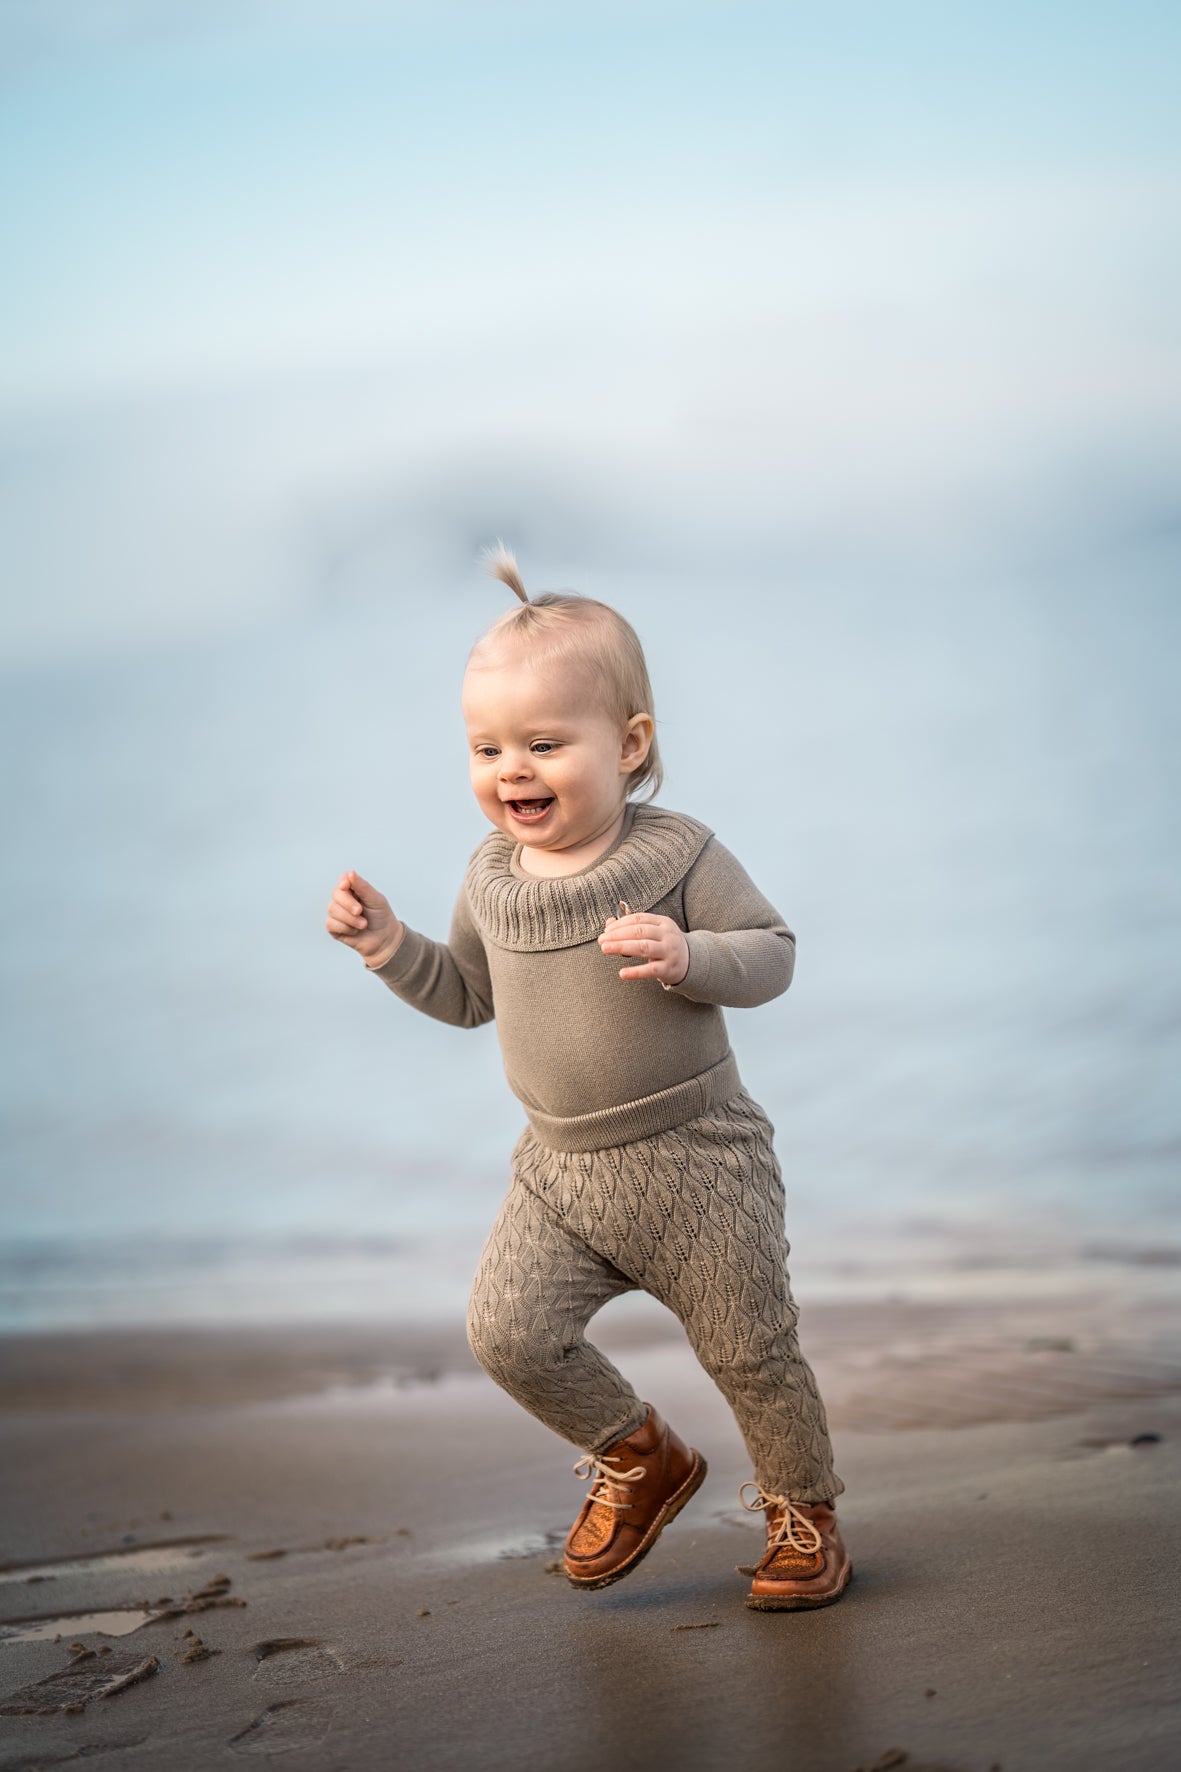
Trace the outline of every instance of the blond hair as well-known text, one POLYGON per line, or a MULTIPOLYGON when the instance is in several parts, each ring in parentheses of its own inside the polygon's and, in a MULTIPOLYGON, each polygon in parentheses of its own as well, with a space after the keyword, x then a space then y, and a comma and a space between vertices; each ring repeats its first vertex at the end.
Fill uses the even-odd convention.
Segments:
POLYGON ((664 778, 655 732, 654 698, 641 642, 631 624, 610 605, 575 592, 546 591, 531 599, 526 592, 514 554, 501 542, 482 551, 481 560, 488 572, 513 590, 521 602, 496 619, 472 649, 471 660, 502 641, 521 641, 543 659, 571 660, 588 665, 606 710, 621 728, 636 714, 646 713, 653 719, 653 738, 644 762, 635 771, 628 789, 628 799, 647 783, 649 799, 656 797, 664 778))

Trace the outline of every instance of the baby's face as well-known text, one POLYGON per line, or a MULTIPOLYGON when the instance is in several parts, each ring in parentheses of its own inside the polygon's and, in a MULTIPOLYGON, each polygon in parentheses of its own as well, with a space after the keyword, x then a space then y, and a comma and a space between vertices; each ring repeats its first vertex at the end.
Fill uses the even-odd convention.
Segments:
POLYGON ((643 715, 622 730, 588 692, 587 669, 569 661, 531 662, 528 653, 517 645, 470 664, 464 679, 462 703, 469 743, 471 780, 479 805, 492 824, 532 850, 578 850, 611 830, 623 808, 631 775, 647 753, 648 734, 643 715))

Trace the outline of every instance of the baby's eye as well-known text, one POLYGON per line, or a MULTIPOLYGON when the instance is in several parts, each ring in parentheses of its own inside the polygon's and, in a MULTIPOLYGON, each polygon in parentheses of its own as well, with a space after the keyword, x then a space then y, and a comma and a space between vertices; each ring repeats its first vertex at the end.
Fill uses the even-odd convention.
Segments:
POLYGON ((536 752, 545 753, 557 747, 550 741, 536 741, 531 748, 536 752))
POLYGON ((488 745, 475 747, 475 754, 479 757, 486 759, 497 754, 496 747, 488 745))

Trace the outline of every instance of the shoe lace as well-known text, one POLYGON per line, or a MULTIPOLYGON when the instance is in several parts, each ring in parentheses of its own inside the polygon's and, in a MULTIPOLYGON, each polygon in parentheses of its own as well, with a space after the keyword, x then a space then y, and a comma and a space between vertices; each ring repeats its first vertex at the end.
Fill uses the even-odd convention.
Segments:
POLYGON ((746 1511, 781 1510, 781 1517, 777 1525, 768 1533, 768 1551, 787 1545, 803 1554, 810 1554, 820 1551, 823 1541, 819 1531, 811 1519, 795 1504, 783 1496, 768 1493, 756 1482, 748 1481, 739 1488, 739 1500, 746 1511), (755 1499, 747 1502, 744 1493, 748 1488, 755 1490, 755 1499), (810 1541, 802 1540, 799 1534, 800 1527, 807 1531, 810 1541))
POLYGON ((593 1502, 612 1508, 625 1508, 631 1505, 631 1498, 613 1499, 608 1492, 611 1484, 628 1484, 640 1481, 647 1475, 646 1469, 638 1464, 627 1472, 607 1469, 608 1465, 619 1465, 621 1461, 618 1456, 606 1455, 601 1459, 585 1453, 573 1466, 575 1476, 593 1481, 588 1498, 593 1502))

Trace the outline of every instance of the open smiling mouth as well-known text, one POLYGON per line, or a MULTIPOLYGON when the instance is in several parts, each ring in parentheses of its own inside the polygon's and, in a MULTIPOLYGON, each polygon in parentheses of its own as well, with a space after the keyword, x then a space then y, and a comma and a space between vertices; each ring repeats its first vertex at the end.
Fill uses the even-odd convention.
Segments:
POLYGON ((514 817, 519 821, 536 823, 545 817, 549 809, 554 803, 554 796, 539 798, 510 800, 506 802, 514 817))

